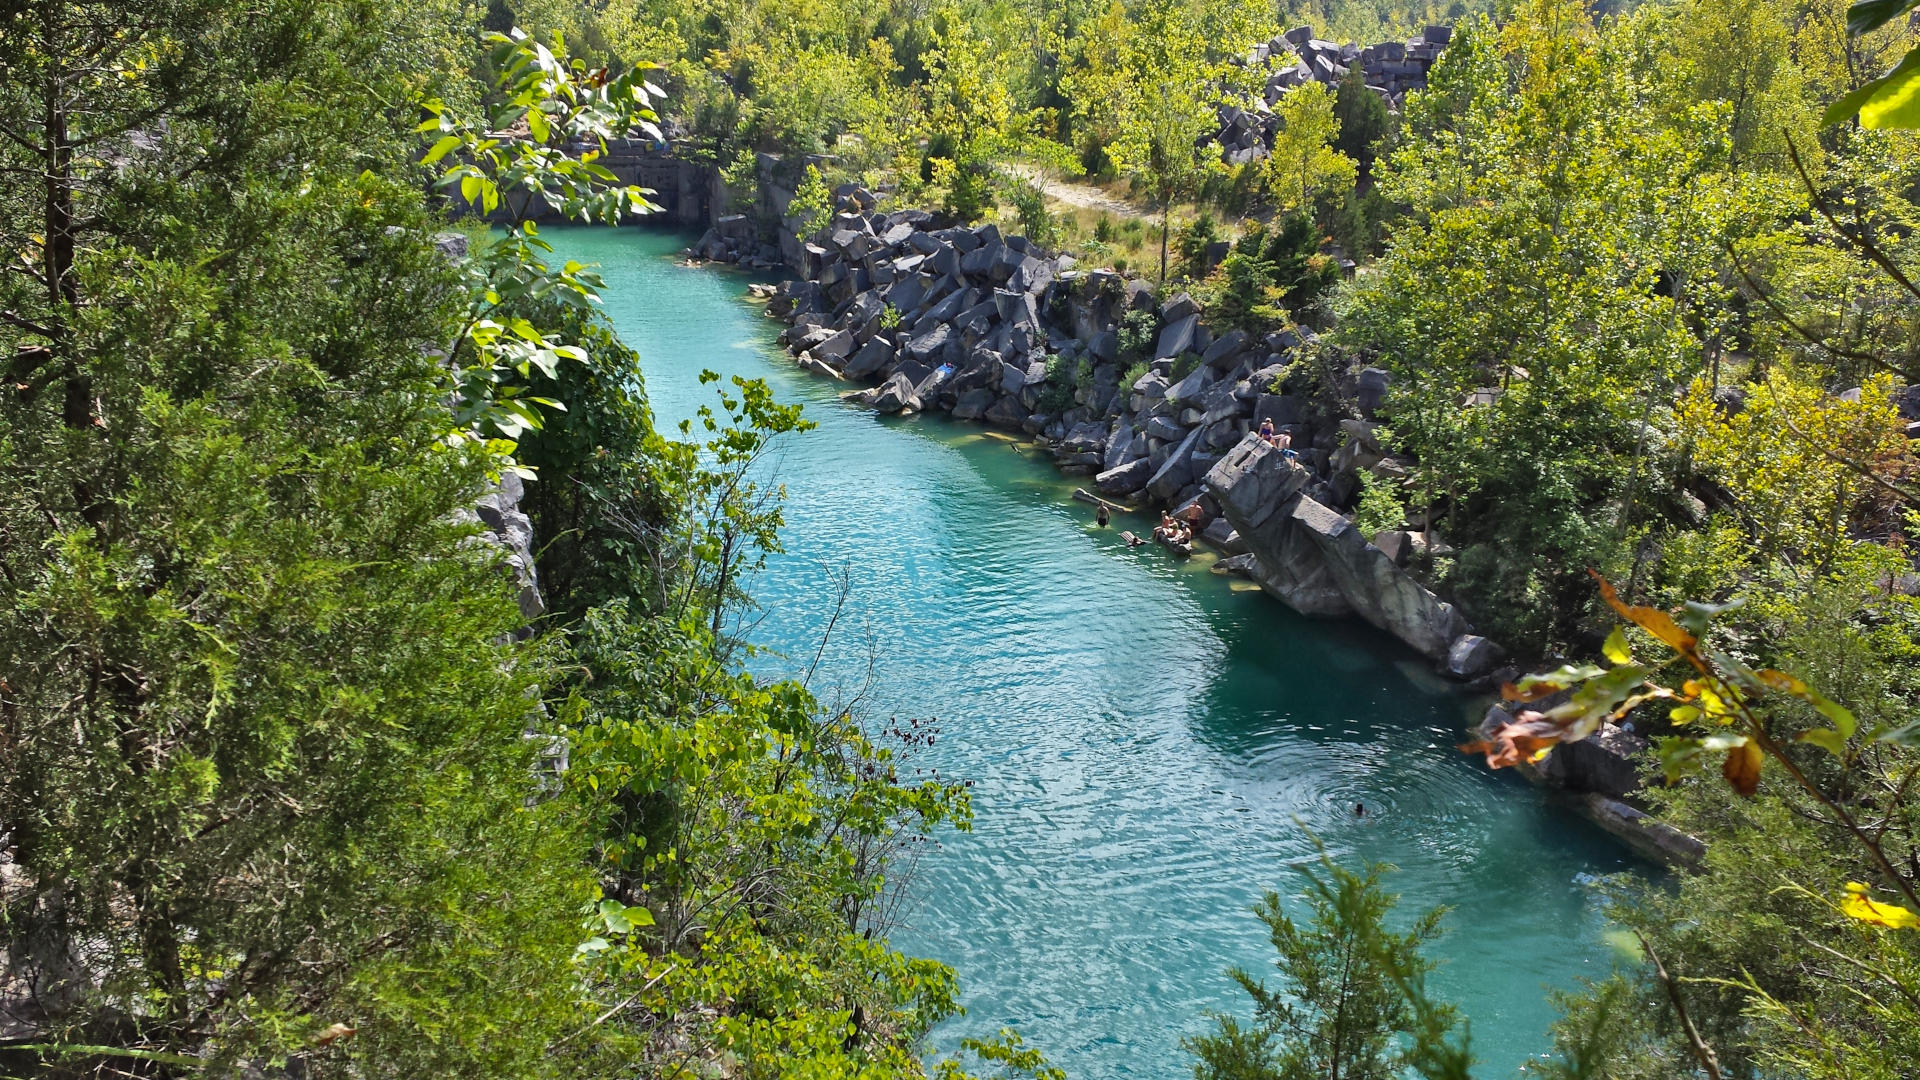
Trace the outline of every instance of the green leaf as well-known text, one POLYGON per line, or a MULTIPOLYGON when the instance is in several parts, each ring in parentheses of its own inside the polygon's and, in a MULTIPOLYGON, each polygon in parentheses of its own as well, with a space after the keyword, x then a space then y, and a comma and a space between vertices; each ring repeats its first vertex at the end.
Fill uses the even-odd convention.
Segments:
POLYGON ((1920 0, 1859 0, 1848 8, 1848 33, 1853 36, 1863 35, 1883 25, 1901 13, 1915 7, 1920 0))
POLYGON ((472 174, 462 176, 460 183, 460 192, 463 200, 470 205, 476 203, 480 192, 481 183, 479 176, 472 174))
POLYGON ((1920 128, 1920 48, 1911 50, 1898 68, 1880 81, 1879 87, 1860 110, 1861 124, 1868 129, 1907 129, 1920 128))
POLYGON ((1686 602, 1676 621, 1696 637, 1704 637, 1713 619, 1726 612, 1737 608, 1744 602, 1744 598, 1738 598, 1725 604, 1714 605, 1693 601, 1686 602))
POLYGON ((1826 750, 1837 759, 1845 760, 1847 756, 1847 739, 1839 731, 1828 729, 1814 729, 1797 735, 1796 740, 1818 746, 1826 750))
POLYGON ((436 141, 423 158, 421 164, 430 165, 438 161, 460 146, 462 140, 459 136, 449 134, 436 141))
POLYGON ((655 925, 655 920, 650 911, 642 906, 626 906, 617 900, 609 898, 601 901, 598 907, 599 917, 610 933, 619 934, 630 933, 633 929, 655 925))
POLYGON ((1602 653, 1613 664, 1623 664, 1630 663, 1632 659, 1622 626, 1616 624, 1602 646, 1602 653))
POLYGON ((1843 123, 1858 113, 1863 126, 1870 128, 1920 127, 1920 48, 1909 51, 1900 63, 1885 75, 1853 91, 1830 106, 1823 121, 1829 125, 1843 123))
POLYGON ((1920 747, 1920 720, 1897 728, 1879 730, 1873 737, 1874 741, 1907 747, 1920 747))
POLYGON ((1857 720, 1850 710, 1813 692, 1809 691, 1808 699, 1817 712, 1831 721, 1842 738, 1851 738, 1857 729, 1857 720))

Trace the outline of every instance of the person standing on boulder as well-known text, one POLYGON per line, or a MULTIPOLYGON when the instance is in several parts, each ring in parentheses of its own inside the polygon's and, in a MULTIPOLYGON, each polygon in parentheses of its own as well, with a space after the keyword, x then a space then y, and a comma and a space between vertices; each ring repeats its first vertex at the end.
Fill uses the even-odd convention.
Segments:
POLYGON ((1291 447, 1291 432, 1281 432, 1271 441, 1273 446, 1277 449, 1290 466, 1296 464, 1298 455, 1291 447))

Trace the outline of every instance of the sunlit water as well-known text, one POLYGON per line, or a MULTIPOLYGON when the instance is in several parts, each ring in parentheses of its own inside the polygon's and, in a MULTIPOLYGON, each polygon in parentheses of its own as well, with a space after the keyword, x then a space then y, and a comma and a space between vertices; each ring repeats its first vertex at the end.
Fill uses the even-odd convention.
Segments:
POLYGON ((937 1049, 1012 1025, 1077 1080, 1191 1075, 1182 1037, 1208 1029, 1207 1009, 1246 1013, 1245 995, 1224 974, 1231 964, 1271 972, 1272 948, 1249 908, 1268 887, 1293 896, 1314 834, 1343 862, 1388 861, 1404 907, 1451 906, 1432 987, 1469 1014, 1482 1076, 1502 1076, 1547 1046, 1547 992, 1612 968, 1595 897, 1579 880, 1633 865, 1603 836, 1510 775, 1492 775, 1456 751, 1467 704, 1433 679, 1420 659, 1367 627, 1302 619, 1266 597, 1151 545, 1129 551, 1114 530, 1098 530, 1067 479, 1022 445, 940 417, 894 420, 839 403, 840 386, 796 371, 773 343, 779 325, 744 300, 745 278, 672 264, 687 237, 623 230, 553 234, 564 255, 603 265, 607 311, 640 353, 657 422, 666 427, 715 399, 701 369, 768 379, 782 400, 803 402, 817 429, 787 440, 777 466, 788 493, 785 546, 753 586, 763 612, 751 638, 780 654, 759 664, 772 675, 804 672, 833 613, 837 577, 849 574, 852 590, 815 687, 859 689, 872 659, 871 715, 936 719, 941 736, 920 764, 974 782, 975 826, 924 856, 896 946, 955 966, 968 1013, 934 1033, 937 1049))

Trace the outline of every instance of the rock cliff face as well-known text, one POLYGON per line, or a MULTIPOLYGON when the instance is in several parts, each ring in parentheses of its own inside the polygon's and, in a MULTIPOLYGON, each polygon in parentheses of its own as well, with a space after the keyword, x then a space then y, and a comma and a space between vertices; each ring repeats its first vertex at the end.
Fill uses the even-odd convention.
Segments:
POLYGON ((1465 621, 1452 606, 1440 600, 1380 550, 1360 536, 1352 521, 1303 493, 1310 473, 1256 436, 1250 434, 1205 475, 1206 488, 1256 560, 1255 580, 1268 592, 1303 613, 1318 615, 1352 614, 1388 632, 1430 659, 1445 663, 1458 640, 1470 636, 1465 621))
POLYGON ((533 530, 529 517, 518 508, 525 492, 519 476, 507 473, 490 492, 476 503, 472 513, 484 530, 481 539, 500 548, 503 553, 503 563, 516 588, 516 599, 522 616, 530 623, 545 612, 533 552, 533 530))
POLYGON ((1453 37, 1451 26, 1427 26, 1417 37, 1403 42, 1390 41, 1364 46, 1319 39, 1311 26, 1299 26, 1258 45, 1230 61, 1253 72, 1264 84, 1262 96, 1246 106, 1225 102, 1215 107, 1220 127, 1211 137, 1225 162, 1238 165, 1268 157, 1280 124, 1273 108, 1289 91, 1316 81, 1332 90, 1356 67, 1362 71, 1366 86, 1396 111, 1402 106, 1407 91, 1425 89, 1429 72, 1453 37))
MULTIPOLYGON (((1359 617, 1389 632, 1459 678, 1483 677, 1499 650, 1471 635, 1461 616, 1404 570, 1408 543, 1392 558, 1367 541, 1342 512, 1360 487, 1359 474, 1405 475, 1368 420, 1386 389, 1385 373, 1370 369, 1347 373, 1332 401, 1287 392, 1286 373, 1315 339, 1309 331, 1283 330, 1261 338, 1236 328, 1215 334, 1194 299, 1182 293, 1157 303, 1148 287, 1110 270, 1085 271, 993 226, 943 228, 923 210, 876 213, 872 194, 850 187, 839 192, 840 214, 798 249, 798 278, 764 290, 771 314, 790 323, 781 338, 806 370, 871 386, 853 397, 882 412, 940 411, 1037 436, 1064 470, 1087 475, 1101 495, 1172 508, 1195 520, 1202 538, 1230 554, 1249 553, 1247 572, 1271 594, 1307 615, 1359 617), (1265 420, 1290 437, 1298 455, 1293 462, 1252 433, 1265 420)), ((729 247, 717 225, 694 251, 709 254, 729 247)))

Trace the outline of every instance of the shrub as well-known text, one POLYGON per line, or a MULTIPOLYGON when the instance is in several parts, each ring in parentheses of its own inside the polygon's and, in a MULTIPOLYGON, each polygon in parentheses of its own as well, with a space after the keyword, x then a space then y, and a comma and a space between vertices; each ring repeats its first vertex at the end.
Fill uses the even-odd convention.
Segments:
POLYGON ((1358 473, 1359 495, 1354 521, 1362 536, 1370 540, 1377 533, 1401 527, 1407 520, 1406 510, 1393 483, 1364 470, 1358 473))
POLYGON ((1046 205, 1044 194, 1037 186, 1023 180, 1014 181, 1010 199, 1016 210, 1021 230, 1029 242, 1050 250, 1057 247, 1060 239, 1058 222, 1046 205))
POLYGON ((1075 386, 1078 375, 1078 368, 1085 366, 1060 354, 1052 354, 1046 362, 1046 380, 1036 395, 1035 407, 1038 412, 1049 414, 1061 413, 1073 407, 1075 386))
POLYGON ((1218 222, 1208 213, 1203 212, 1198 218, 1180 230, 1175 245, 1178 256, 1177 273, 1189 280, 1198 281, 1206 277, 1211 268, 1208 256, 1209 249, 1223 238, 1218 222))
POLYGON ((1117 333, 1119 344, 1119 357, 1122 362, 1130 365, 1146 363, 1151 360, 1160 329, 1160 322, 1156 312, 1149 310, 1127 311, 1121 318, 1117 333))
POLYGON ((1200 289, 1213 321, 1259 334, 1275 329, 1317 302, 1340 278, 1338 263, 1319 253, 1317 236, 1307 216, 1297 213, 1286 217, 1277 231, 1270 234, 1261 226, 1246 233, 1200 289))

